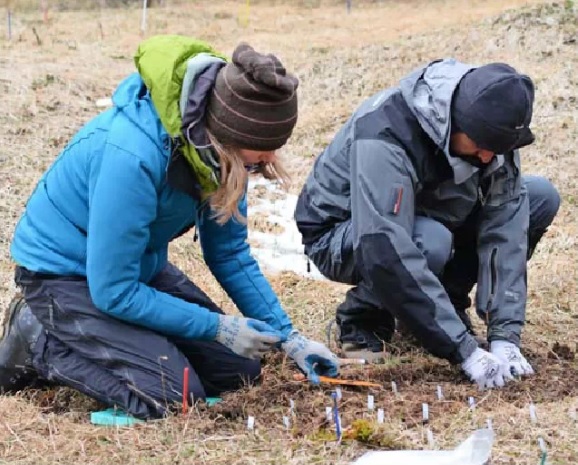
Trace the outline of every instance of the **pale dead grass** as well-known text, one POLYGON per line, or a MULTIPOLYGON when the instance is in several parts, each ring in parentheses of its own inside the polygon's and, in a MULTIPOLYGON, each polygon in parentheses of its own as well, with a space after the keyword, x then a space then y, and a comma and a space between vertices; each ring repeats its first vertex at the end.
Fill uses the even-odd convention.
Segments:
MULTIPOLYGON (((546 439, 552 463, 577 463, 578 427, 568 412, 578 406, 577 364, 572 354, 552 348, 557 340, 575 351, 578 338, 576 219, 578 215, 576 78, 578 29, 576 16, 558 8, 537 8, 496 16, 502 10, 528 2, 390 1, 363 3, 348 16, 341 2, 280 3, 270 7, 264 0, 252 4, 250 23, 244 28, 238 23, 241 2, 192 3, 149 11, 149 32, 195 33, 229 54, 239 40, 246 40, 263 50, 273 50, 300 79, 300 121, 285 153, 294 181, 292 192, 297 193, 315 158, 355 107, 370 94, 395 82, 415 67, 435 58, 451 55, 474 63, 504 60, 533 76, 537 84, 535 120, 536 144, 524 150, 524 171, 549 176, 560 189, 564 206, 530 264, 528 322, 523 341, 530 360, 538 369, 538 376, 496 392, 481 395, 452 368, 397 340, 390 348, 392 354, 385 367, 353 370, 351 376, 383 382, 385 387, 375 391, 376 408, 386 408, 386 424, 379 427, 372 421, 369 443, 349 439, 340 448, 331 442, 332 433, 323 419, 328 391, 291 381, 294 369, 280 354, 268 357, 263 385, 230 396, 216 409, 197 408, 185 417, 176 417, 127 429, 101 429, 90 424, 87 415, 99 405, 67 389, 53 389, 0 398, 0 463, 207 463, 240 464, 265 463, 347 463, 368 447, 427 447, 421 419, 421 402, 430 402, 431 426, 438 447, 452 447, 491 417, 498 436, 492 464, 536 465, 539 461, 538 435, 546 439), (287 415, 289 399, 296 400, 296 414, 292 431, 283 430, 282 415, 287 415), (536 402, 538 423, 529 423, 528 402, 536 402), (246 415, 256 416, 256 433, 246 432, 246 415), (401 395, 396 399, 388 388, 392 379, 398 383, 401 395), (435 401, 436 385, 441 384, 447 401, 435 401), (475 396, 478 404, 474 413, 468 409, 467 396, 475 396)), ((76 129, 96 112, 94 101, 110 95, 119 80, 133 70, 132 57, 139 40, 140 13, 134 10, 51 13, 48 25, 43 23, 40 13, 14 16, 14 40, 8 44, 0 27, 0 212, 3 226, 0 230, 0 304, 5 308, 14 291, 9 244, 16 221, 36 181, 76 129), (32 26, 43 43, 39 46, 32 26)), ((287 273, 270 277, 273 286, 298 327, 313 338, 324 339, 324 329, 347 287, 309 280, 287 273)), ((200 250, 190 234, 171 245, 171 259, 228 311, 234 307, 203 266, 200 250)), ((366 391, 344 390, 341 415, 351 437, 362 438, 351 427, 354 419, 366 418, 366 391)), ((255 218, 251 224, 260 229, 275 228, 265 218, 255 218)))

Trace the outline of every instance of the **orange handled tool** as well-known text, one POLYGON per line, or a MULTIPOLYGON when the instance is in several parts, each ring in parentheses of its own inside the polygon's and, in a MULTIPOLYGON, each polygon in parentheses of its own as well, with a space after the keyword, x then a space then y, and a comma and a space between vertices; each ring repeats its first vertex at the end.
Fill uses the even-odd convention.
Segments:
MULTIPOLYGON (((365 387, 374 387, 378 388, 383 386, 380 384, 366 381, 356 380, 349 380, 338 378, 334 378, 323 376, 319 376, 320 382, 324 383, 340 385, 360 386, 365 387)), ((293 375, 293 379, 297 381, 304 381, 308 379, 303 373, 298 373, 293 375)))

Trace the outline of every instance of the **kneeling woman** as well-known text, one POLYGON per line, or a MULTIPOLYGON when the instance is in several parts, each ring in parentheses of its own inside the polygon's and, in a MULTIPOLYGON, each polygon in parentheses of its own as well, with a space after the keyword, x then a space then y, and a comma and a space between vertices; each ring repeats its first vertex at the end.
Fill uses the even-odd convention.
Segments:
POLYGON ((267 351, 279 345, 315 383, 319 374, 337 375, 338 360, 324 345, 308 339, 296 331, 249 251, 246 223, 248 169, 256 168, 271 179, 285 176, 276 159, 276 151, 288 141, 297 119, 297 79, 286 70, 275 56, 259 54, 247 44, 238 45, 229 64, 205 43, 181 36, 157 36, 141 43, 135 58, 138 71, 124 80, 113 95, 114 106, 84 125, 40 180, 16 229, 11 249, 16 265, 16 282, 23 289, 24 301, 13 303, 0 349, 0 390, 16 391, 41 378, 70 386, 96 399, 142 418, 162 417, 182 396, 184 368, 188 366, 190 395, 196 400, 240 387, 245 380, 254 380, 260 373, 259 359, 267 351), (244 316, 228 316, 168 260, 168 243, 194 226, 199 234, 204 258, 210 270, 244 316))

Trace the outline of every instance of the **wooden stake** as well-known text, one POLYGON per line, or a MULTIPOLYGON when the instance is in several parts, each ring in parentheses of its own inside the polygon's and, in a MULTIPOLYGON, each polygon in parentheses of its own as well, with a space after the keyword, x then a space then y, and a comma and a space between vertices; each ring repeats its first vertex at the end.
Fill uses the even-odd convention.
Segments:
POLYGON ((364 365, 366 364, 366 360, 364 359, 344 358, 340 358, 338 359, 340 366, 353 365, 364 365))
POLYGON ((8 40, 11 41, 12 35, 12 22, 11 18, 12 14, 10 9, 8 9, 7 14, 7 26, 8 40))
POLYGON ((42 42, 38 33, 35 27, 32 27, 32 30, 36 38, 38 46, 41 46, 42 44, 42 42))
POLYGON ((45 24, 48 22, 48 7, 47 0, 41 0, 41 7, 43 14, 43 20, 45 24))
POLYGON ((147 0, 143 0, 143 10, 142 14, 141 31, 144 34, 146 30, 147 24, 147 0))

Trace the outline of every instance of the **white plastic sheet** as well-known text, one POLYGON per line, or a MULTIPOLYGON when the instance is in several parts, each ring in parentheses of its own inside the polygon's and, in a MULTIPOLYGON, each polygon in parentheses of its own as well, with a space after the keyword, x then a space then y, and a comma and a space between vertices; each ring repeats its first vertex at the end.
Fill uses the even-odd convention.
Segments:
POLYGON ((401 464, 406 465, 484 465, 489 461, 494 438, 492 430, 488 429, 481 429, 476 431, 455 449, 451 451, 434 451, 430 450, 414 451, 373 451, 365 454, 355 461, 352 465, 397 465, 401 464))

